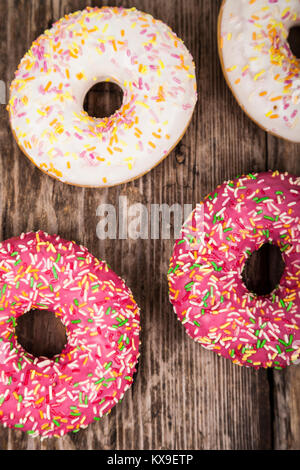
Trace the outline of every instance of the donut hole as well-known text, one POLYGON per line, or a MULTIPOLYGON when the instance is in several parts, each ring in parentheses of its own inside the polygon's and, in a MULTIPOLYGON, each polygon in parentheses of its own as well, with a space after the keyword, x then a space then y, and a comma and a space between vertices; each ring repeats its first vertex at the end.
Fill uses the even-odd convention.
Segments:
POLYGON ((115 112, 121 108, 123 101, 124 94, 122 88, 114 82, 106 81, 104 82, 100 82, 94 85, 87 93, 84 100, 83 108, 86 113, 90 116, 94 118, 101 119, 106 118, 112 116, 115 112))
POLYGON ((285 266, 280 249, 275 245, 266 242, 259 250, 253 252, 246 262, 242 274, 242 278, 245 285, 249 291, 259 296, 268 296, 279 284, 283 274, 285 266))
POLYGON ((34 309, 18 318, 16 328, 15 330, 18 342, 23 348, 27 352, 36 357, 45 357, 50 359, 62 352, 67 343, 67 337, 65 328, 61 321, 57 318, 53 312, 34 309))
POLYGON ((293 27, 292 27, 289 32, 288 39, 288 43, 292 52, 296 58, 300 59, 300 25, 298 25, 293 27))

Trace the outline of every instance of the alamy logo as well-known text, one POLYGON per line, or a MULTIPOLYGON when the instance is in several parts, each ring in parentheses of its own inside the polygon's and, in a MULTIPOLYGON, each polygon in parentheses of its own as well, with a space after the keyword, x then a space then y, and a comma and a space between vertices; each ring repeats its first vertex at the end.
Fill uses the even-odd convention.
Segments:
POLYGON ((134 240, 141 239, 145 240, 150 239, 175 239, 179 238, 184 221, 187 220, 191 213, 193 208, 191 204, 180 205, 176 203, 170 206, 167 204, 152 204, 149 206, 139 203, 129 205, 127 196, 120 196, 118 202, 117 206, 110 204, 100 204, 97 209, 97 217, 100 217, 96 230, 98 238, 102 240, 109 239, 132 239, 134 240))
POLYGON ((4 81, 0 80, 0 105, 5 105, 6 103, 6 85, 4 81))

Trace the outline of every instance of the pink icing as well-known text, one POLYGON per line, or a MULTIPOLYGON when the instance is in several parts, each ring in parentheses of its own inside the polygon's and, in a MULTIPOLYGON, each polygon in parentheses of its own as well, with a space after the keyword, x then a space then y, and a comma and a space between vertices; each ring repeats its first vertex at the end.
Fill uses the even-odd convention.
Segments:
POLYGON ((255 367, 274 367, 280 369, 298 360, 300 353, 300 313, 299 309, 300 257, 300 178, 285 174, 269 172, 244 176, 221 185, 200 204, 196 208, 182 229, 182 238, 176 241, 168 275, 171 301, 178 318, 184 325, 189 335, 204 347, 232 360, 235 364, 255 367), (281 250, 286 267, 278 287, 269 296, 258 296, 248 291, 242 280, 242 273, 246 261, 252 253, 268 242, 277 245, 281 250))
POLYGON ((33 436, 61 436, 71 431, 76 432, 109 412, 131 386, 139 353, 139 310, 130 291, 122 280, 102 261, 97 260, 82 246, 42 232, 24 234, 0 244, 0 287, 1 291, 0 308, 0 421, 6 426, 26 431, 33 436), (15 325, 18 317, 32 309, 50 310, 61 320, 66 329, 68 341, 64 351, 52 359, 32 356, 21 347, 15 335, 15 325))

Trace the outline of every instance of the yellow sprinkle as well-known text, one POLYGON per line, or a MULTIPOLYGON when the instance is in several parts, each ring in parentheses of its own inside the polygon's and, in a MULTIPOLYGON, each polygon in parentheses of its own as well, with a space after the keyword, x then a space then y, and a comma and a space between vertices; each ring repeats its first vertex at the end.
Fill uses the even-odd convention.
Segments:
POLYGON ((148 109, 151 107, 145 103, 140 101, 136 101, 136 104, 144 107, 147 109, 148 109))
POLYGON ((255 82, 260 76, 262 76, 265 72, 265 70, 260 71, 262 72, 257 73, 254 77, 255 82))
POLYGON ((237 65, 235 65, 229 68, 227 68, 227 72, 229 72, 234 71, 237 67, 237 65))

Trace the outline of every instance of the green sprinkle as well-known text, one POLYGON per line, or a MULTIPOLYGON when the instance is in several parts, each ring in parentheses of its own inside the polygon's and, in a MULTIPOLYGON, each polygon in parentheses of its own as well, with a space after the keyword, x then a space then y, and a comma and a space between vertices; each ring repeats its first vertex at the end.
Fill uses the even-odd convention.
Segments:
POLYGON ((211 263, 213 266, 216 272, 217 271, 219 272, 222 271, 223 267, 218 267, 216 263, 215 262, 211 262, 211 263))
POLYGON ((102 419, 99 417, 94 417, 95 422, 96 421, 100 421, 102 419))
POLYGON ((112 363, 113 362, 109 362, 105 367, 106 371, 107 370, 111 367, 112 363))
POLYGON ((202 265, 200 264, 194 263, 196 264, 194 264, 188 269, 193 270, 195 268, 201 268, 202 265))
POLYGON ((195 320, 194 319, 194 324, 198 327, 200 327, 200 324, 195 320))
POLYGON ((280 303, 283 308, 285 308, 285 303, 282 298, 281 300, 280 298, 280 303))
POLYGON ((14 252, 9 256, 14 257, 18 255, 18 252, 14 252))
POLYGON ((256 197, 252 199, 257 203, 263 202, 264 201, 269 200, 269 197, 265 196, 267 197, 258 198, 256 197))
POLYGON ((73 324, 77 324, 81 323, 81 320, 79 319, 77 320, 72 320, 71 323, 73 324))
POLYGON ((2 289, 2 295, 4 295, 6 291, 7 287, 7 283, 6 285, 5 283, 2 289))
POLYGON ((54 419, 52 420, 54 424, 58 427, 60 427, 60 423, 56 420, 54 419))
POLYGON ((185 285, 185 287, 184 287, 186 291, 190 291, 193 285, 194 285, 194 281, 191 282, 185 285))
POLYGON ((94 286, 93 285, 92 290, 95 290, 101 286, 98 284, 94 286))
POLYGON ((113 308, 109 307, 108 308, 106 312, 106 315, 109 315, 112 309, 113 308))
POLYGON ((130 319, 127 319, 117 325, 112 325, 113 328, 118 328, 126 324, 129 320, 130 319))
POLYGON ((77 306, 79 306, 79 301, 76 299, 74 299, 74 304, 77 306))
POLYGON ((97 385, 101 383, 106 379, 104 378, 100 379, 97 381, 93 383, 96 385, 97 385))
POLYGON ((58 263, 59 262, 61 258, 61 254, 59 253, 57 256, 55 263, 58 263))
POLYGON ((15 424, 14 427, 17 428, 22 428, 25 426, 22 424, 15 424))
POLYGON ((22 262, 21 258, 20 260, 16 261, 14 264, 14 266, 16 266, 22 262))
POLYGON ((287 250, 287 249, 289 246, 289 244, 285 244, 287 245, 284 245, 281 249, 282 252, 287 250))
POLYGON ((207 293, 203 299, 203 301, 206 301, 210 295, 210 292, 207 292, 207 293))
POLYGON ((34 284, 34 278, 32 277, 30 281, 30 287, 33 288, 34 284))
POLYGON ((279 345, 276 345, 276 348, 279 354, 283 353, 282 352, 282 351, 279 345))
POLYGON ((58 279, 58 275, 55 267, 54 265, 52 269, 53 270, 54 278, 57 279, 58 279))

